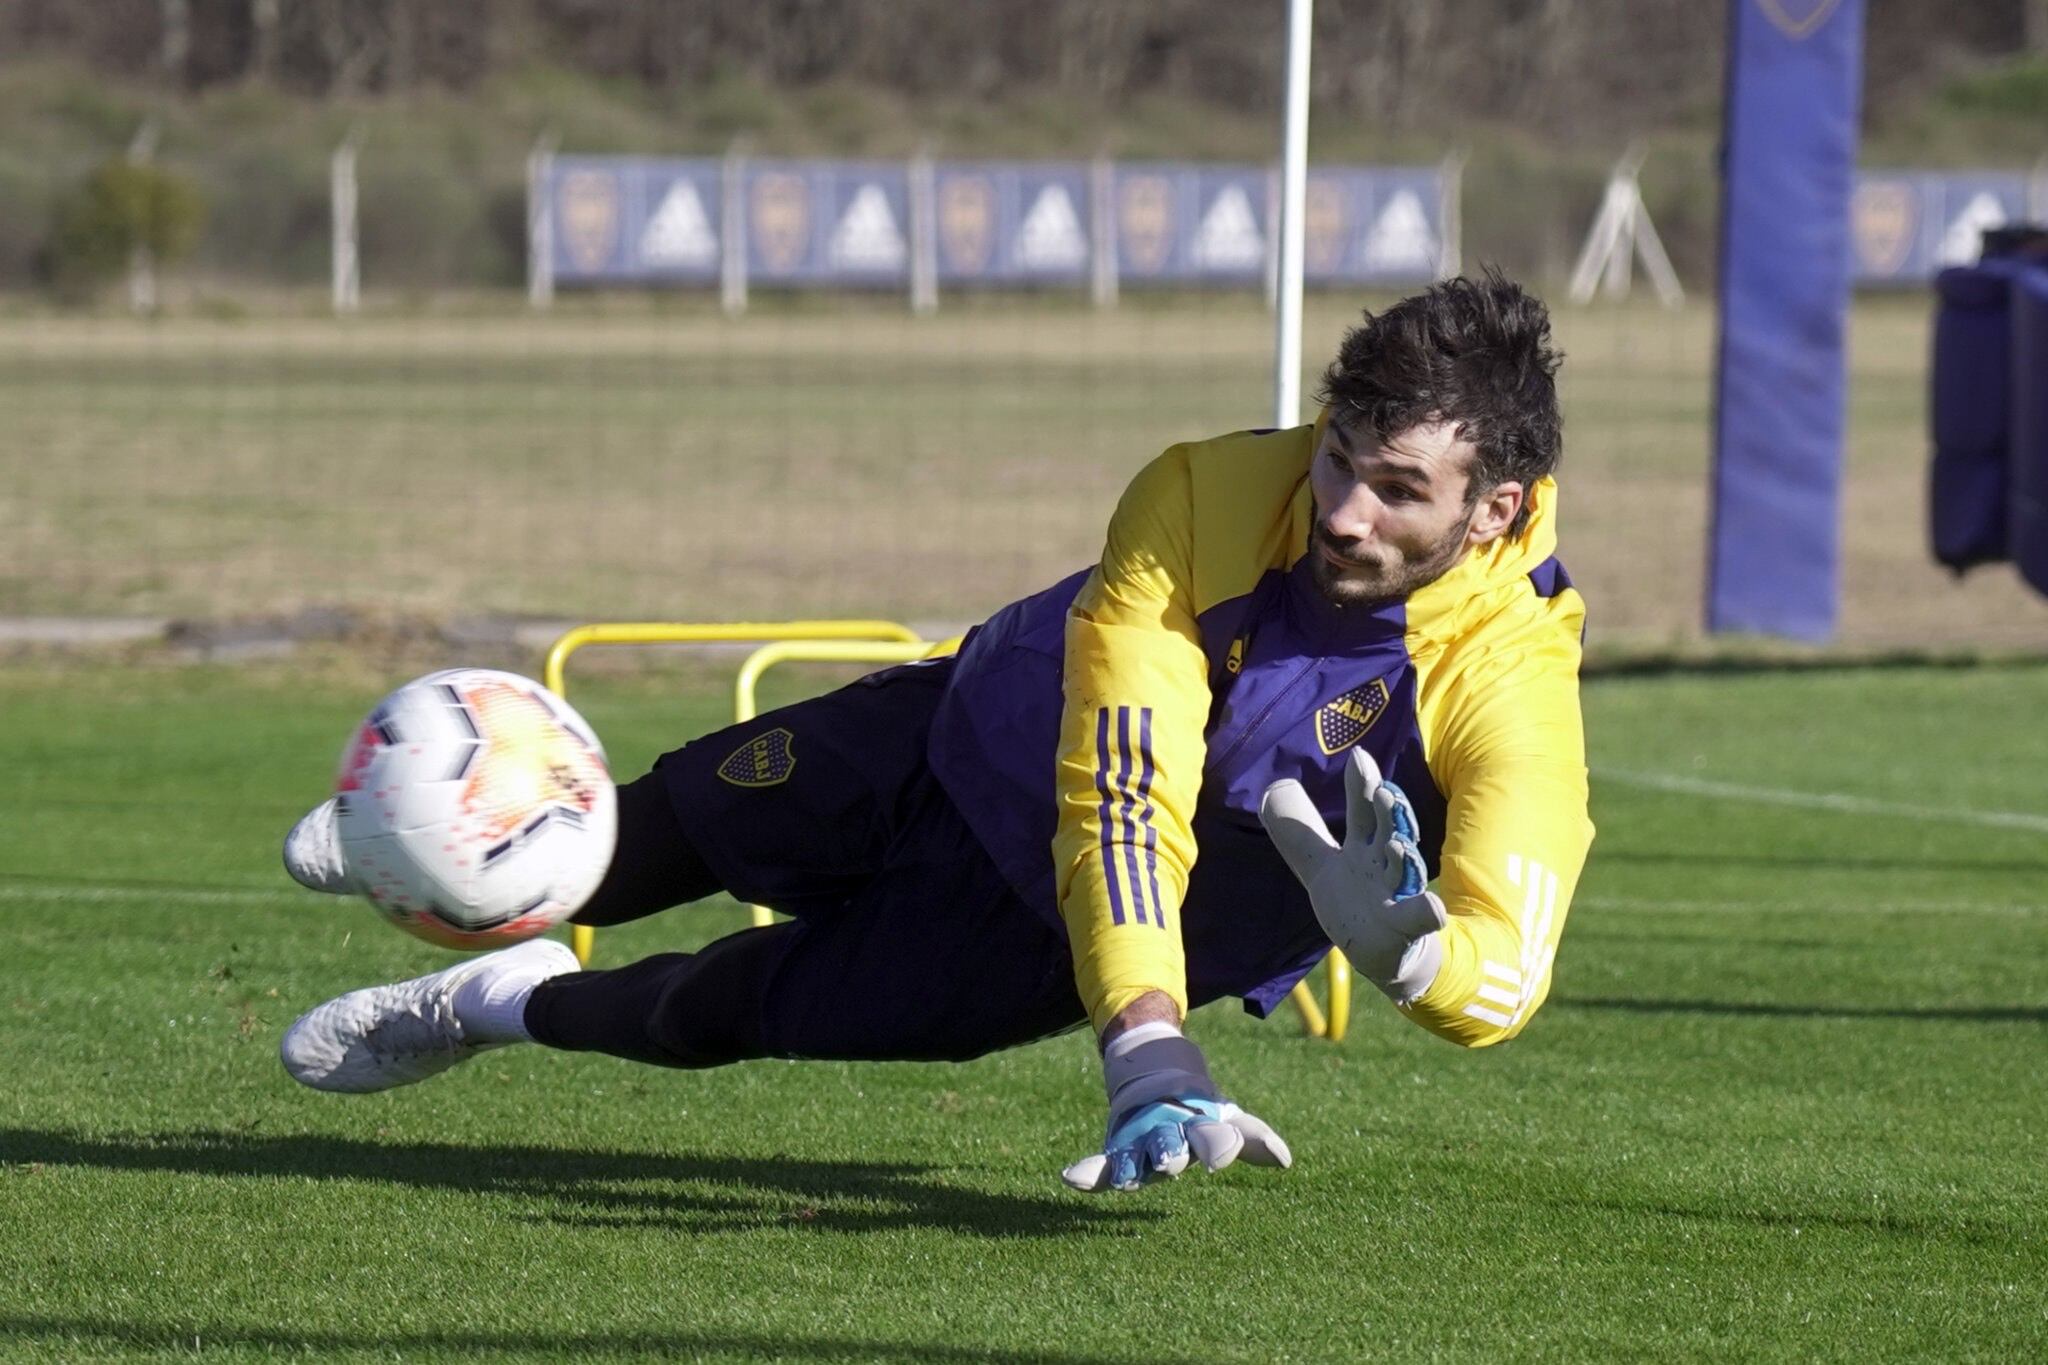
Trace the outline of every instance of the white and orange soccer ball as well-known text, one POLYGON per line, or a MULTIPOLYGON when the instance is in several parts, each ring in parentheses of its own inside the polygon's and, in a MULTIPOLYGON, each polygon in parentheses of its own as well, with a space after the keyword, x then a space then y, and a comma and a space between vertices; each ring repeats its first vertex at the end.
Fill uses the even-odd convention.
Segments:
POLYGON ((437 945, 467 951, 499 948, 536 936, 574 913, 597 888, 610 862, 616 839, 616 796, 601 745, 592 730, 566 702, 539 684, 508 672, 454 668, 426 675, 395 690, 371 712, 344 752, 337 782, 337 831, 351 878, 383 914, 402 929, 437 945))

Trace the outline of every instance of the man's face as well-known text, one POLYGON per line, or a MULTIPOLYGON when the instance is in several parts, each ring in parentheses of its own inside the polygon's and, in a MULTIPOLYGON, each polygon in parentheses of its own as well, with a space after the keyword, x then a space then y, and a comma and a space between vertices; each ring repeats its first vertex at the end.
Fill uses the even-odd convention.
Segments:
POLYGON ((1354 434, 1330 420, 1312 459, 1310 479, 1315 515, 1308 551, 1315 583, 1327 599, 1340 606, 1376 607, 1404 598, 1450 570, 1470 546, 1492 540, 1503 531, 1521 505, 1521 485, 1508 482, 1480 493, 1472 488, 1469 473, 1476 466, 1477 452, 1471 443, 1459 437, 1454 423, 1422 423, 1378 441, 1366 432, 1354 434))

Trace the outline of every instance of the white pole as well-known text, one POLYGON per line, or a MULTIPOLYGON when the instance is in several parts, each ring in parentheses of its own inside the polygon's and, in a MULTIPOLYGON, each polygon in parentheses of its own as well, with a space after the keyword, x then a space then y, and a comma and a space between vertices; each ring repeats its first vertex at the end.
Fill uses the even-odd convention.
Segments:
POLYGON ((554 294, 553 259, 554 255, 553 210, 553 156, 556 143, 555 135, 550 130, 538 137, 527 159, 528 306, 538 310, 550 307, 554 294))
POLYGON ((1572 273, 1567 292, 1571 303, 1582 305, 1592 301, 1603 275, 1609 271, 1611 254, 1629 249, 1622 239, 1627 211, 1622 173, 1618 170, 1611 175, 1603 196, 1602 205, 1590 229, 1572 273))
POLYGON ((726 316, 737 316, 745 312, 748 304, 747 252, 748 248, 745 198, 745 163, 746 149, 742 139, 736 138, 729 146, 721 167, 721 307, 726 316))
POLYGON ((1607 298, 1626 299, 1632 291, 1632 277, 1636 238, 1641 210, 1639 188, 1633 174, 1617 174, 1616 227, 1613 245, 1607 256, 1602 288, 1607 298))
POLYGON ((1684 292, 1641 198, 1638 183, 1635 218, 1635 247, 1662 305, 1668 309, 1677 309, 1684 304, 1684 292))
POLYGON ((1567 291, 1573 304, 1589 304, 1600 287, 1611 298, 1626 298, 1631 291, 1633 263, 1640 258, 1664 307, 1676 309, 1684 304, 1684 293, 1647 211, 1640 192, 1639 172, 1647 151, 1639 142, 1614 166, 1601 206, 1577 261, 1567 291))
POLYGON ((1308 90, 1312 11, 1312 0, 1289 0, 1285 111, 1280 206, 1274 398, 1274 426, 1292 428, 1300 421, 1301 349, 1308 90))
POLYGON ((1277 310, 1280 287, 1281 225, 1281 201, 1284 194, 1283 171, 1279 166, 1268 166, 1261 203, 1262 212, 1260 226, 1263 231, 1265 247, 1263 267, 1263 286, 1268 310, 1277 310))
POLYGON ((1462 176, 1467 153, 1462 147, 1446 155, 1440 165, 1439 209, 1442 226, 1440 257, 1438 267, 1438 278, 1449 279, 1458 276, 1462 269, 1462 176))
MULTIPOLYGON (((148 242, 139 240, 132 244, 129 265, 129 294, 131 311, 138 315, 154 314, 157 304, 157 285, 154 254, 148 242)), ((153 160, 159 134, 158 123, 150 116, 136 131, 127 150, 126 159, 130 165, 149 166, 153 160)))
POLYGON ((190 0, 161 0, 161 38, 160 57, 164 73, 174 84, 182 82, 186 73, 190 48, 190 0))
POLYGON ((358 186, 356 174, 357 132, 353 129, 333 153, 331 161, 331 235, 332 308, 336 314, 352 314, 359 310, 358 186))
POLYGON ((1091 167, 1091 293, 1093 305, 1098 309, 1114 307, 1118 300, 1119 287, 1114 204, 1114 168, 1106 150, 1098 154, 1091 167))
POLYGON ((935 169, 928 148, 920 148, 909 163, 907 180, 909 217, 911 226, 909 288, 909 303, 913 314, 928 315, 938 307, 935 169))

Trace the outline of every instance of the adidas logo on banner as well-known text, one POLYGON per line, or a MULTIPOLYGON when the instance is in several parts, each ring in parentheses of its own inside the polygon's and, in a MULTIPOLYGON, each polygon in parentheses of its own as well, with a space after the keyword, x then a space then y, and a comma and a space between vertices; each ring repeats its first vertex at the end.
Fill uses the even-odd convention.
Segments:
POLYGON ((644 229, 639 242, 640 259, 646 265, 703 267, 715 264, 718 256, 718 243, 697 190, 691 182, 683 180, 672 185, 644 229))
POLYGON ((878 185, 868 184, 857 190, 833 232, 828 245, 828 259, 834 267, 868 271, 890 271, 904 268, 907 250, 904 238, 896 223, 887 196, 878 185))
POLYGON ((1073 203, 1065 188, 1057 184, 1047 186, 1040 192, 1019 228, 1013 249, 1016 262, 1020 267, 1042 270, 1073 269, 1085 264, 1088 257, 1088 244, 1073 203))
POLYGON ((1396 193, 1374 221, 1361 250, 1362 265, 1372 271, 1434 273, 1439 263, 1440 246, 1420 200, 1413 191, 1403 190, 1396 193))
POLYGON ((1996 195, 1987 191, 1976 194, 1949 224, 1944 233, 1938 252, 1938 261, 1943 267, 1974 264, 1981 256, 1983 232, 2004 226, 2008 220, 2004 207, 1996 195))
POLYGON ((1198 226, 1190 247, 1190 259, 1197 268, 1242 270, 1263 266, 1266 258, 1266 246, 1247 194, 1240 186, 1230 186, 1218 195, 1198 226))

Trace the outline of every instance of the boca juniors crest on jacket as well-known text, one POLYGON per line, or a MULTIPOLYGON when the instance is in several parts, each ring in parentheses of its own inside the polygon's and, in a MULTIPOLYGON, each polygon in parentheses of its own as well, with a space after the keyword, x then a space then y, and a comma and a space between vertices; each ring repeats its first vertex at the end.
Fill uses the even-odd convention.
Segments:
POLYGON ((932 731, 931 762, 942 783, 1022 898, 1068 932, 1082 995, 1097 1026, 1142 994, 1161 989, 1185 1006, 1233 993, 1267 1013, 1329 948, 1303 893, 1267 839, 1256 814, 1265 787, 1284 776, 1301 780, 1337 834, 1343 830, 1342 769, 1351 748, 1363 745, 1414 801, 1435 886, 1452 918, 1437 982, 1406 1010, 1422 1025, 1469 1046, 1512 1037, 1547 992, 1549 963, 1590 837, 1577 683, 1583 606, 1555 558, 1555 483, 1540 481, 1524 533, 1483 546, 1408 600, 1372 610, 1334 606, 1315 587, 1306 553, 1312 514, 1307 473, 1322 423, 1309 428, 1238 434, 1170 449, 1137 476, 1118 506, 1100 565, 1000 611, 966 640, 932 731))

